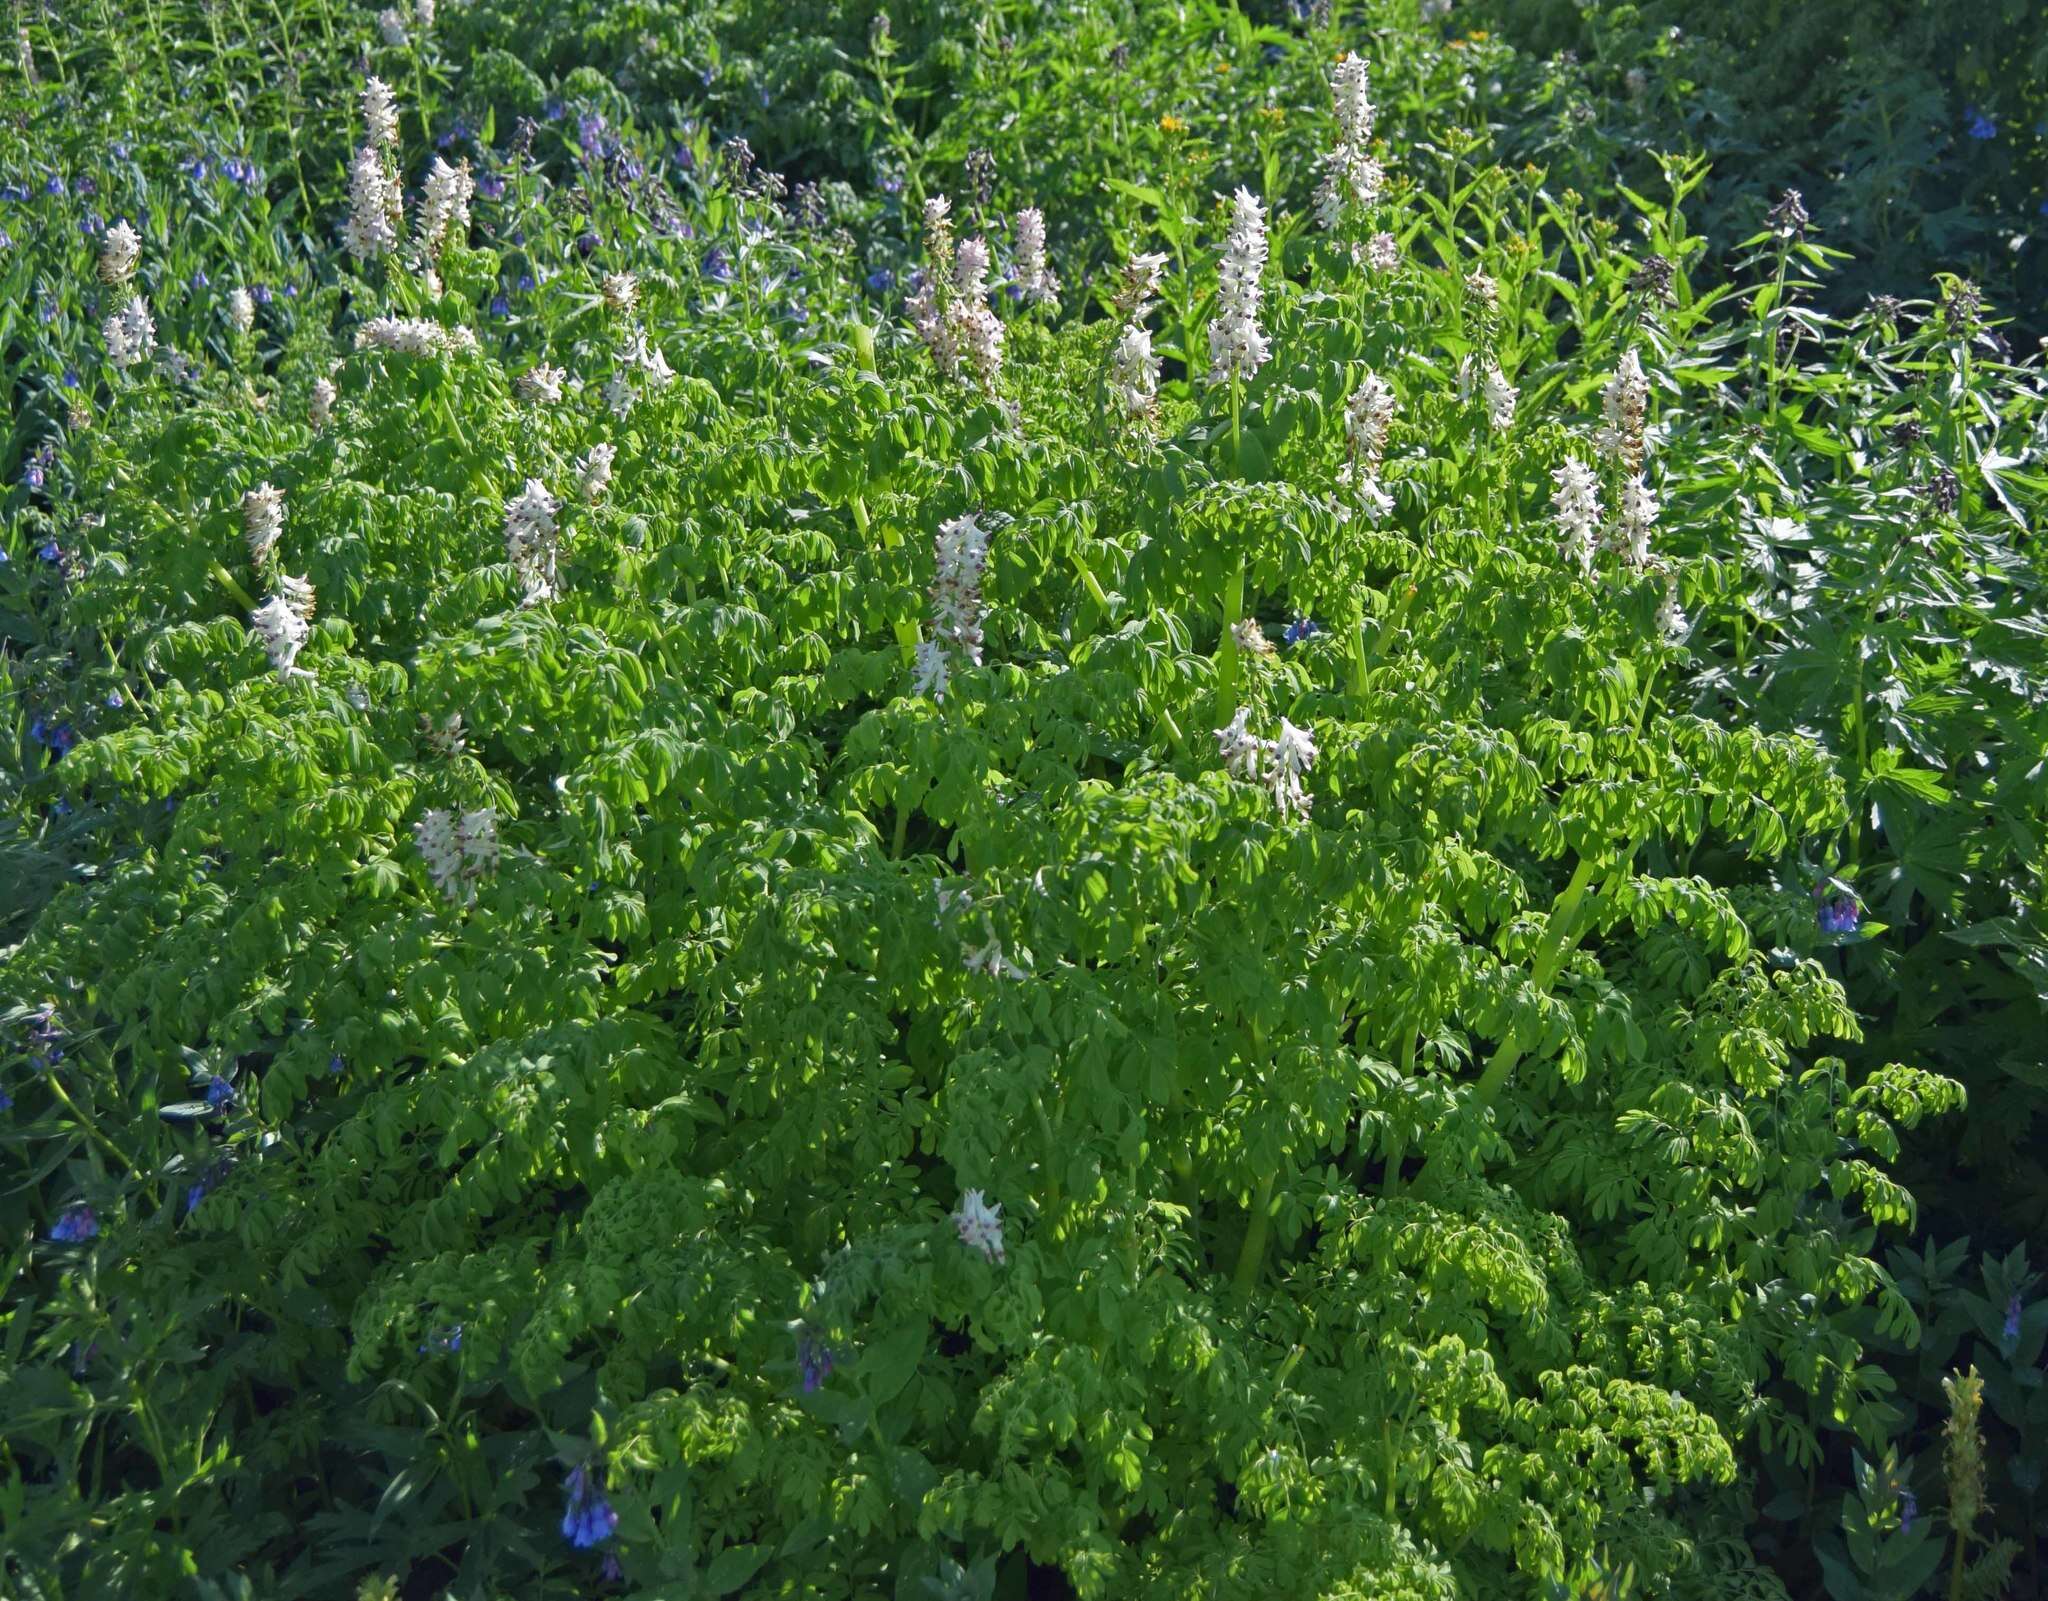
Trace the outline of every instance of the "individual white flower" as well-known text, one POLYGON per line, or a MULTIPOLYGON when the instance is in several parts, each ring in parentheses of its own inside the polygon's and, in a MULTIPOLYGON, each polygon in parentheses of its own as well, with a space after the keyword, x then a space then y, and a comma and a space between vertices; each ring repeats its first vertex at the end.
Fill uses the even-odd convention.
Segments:
POLYGON ((623 271, 604 275, 600 285, 603 301, 608 309, 623 314, 631 313, 638 303, 639 287, 635 277, 632 273, 623 271))
POLYGON ((386 46, 401 47, 407 43, 408 35, 405 16, 393 6, 379 12, 376 20, 386 46))
POLYGON ((584 501, 594 503, 601 499, 610 481, 616 454, 616 447, 608 443, 595 443, 577 463, 578 491, 584 501))
POLYGON ((422 261, 430 263, 437 258, 449 243, 466 244, 470 220, 469 205, 474 193, 474 183, 467 161, 452 167, 437 154, 423 185, 418 230, 418 248, 422 261))
POLYGON ((520 398, 530 403, 553 405, 561 400, 566 373, 561 368, 542 362, 522 373, 515 380, 514 387, 520 398))
POLYGON ((121 309, 105 319, 102 329, 110 361, 118 368, 126 369, 145 359, 155 347, 155 326, 146 301, 138 295, 131 297, 121 309))
POLYGON ((952 346, 971 366, 984 391, 994 391, 1000 378, 1003 358, 1003 326, 989 307, 987 277, 991 261, 986 243, 979 238, 962 240, 958 248, 953 277, 953 295, 946 312, 952 346))
POLYGON ((1311 733, 1283 717, 1279 735, 1270 748, 1268 781, 1276 806, 1282 814, 1305 818, 1313 804, 1301 781, 1319 754, 1311 733))
POLYGON ((334 382, 324 376, 315 380, 312 386, 309 404, 309 423, 316 431, 323 429, 331 422, 334 404, 339 394, 334 382))
POLYGON ((369 77, 361 94, 361 106, 366 128, 366 140, 369 144, 396 147, 399 139, 399 123, 395 100, 389 88, 379 78, 369 77))
POLYGON ((141 240, 136 230, 126 221, 120 221, 109 227, 104 238, 98 269, 99 280, 110 286, 120 285, 132 277, 139 263, 141 240))
POLYGON ((1624 480, 1621 491, 1615 541, 1629 565, 1639 568, 1647 567, 1651 561, 1650 539, 1660 508, 1656 496, 1639 473, 1624 480))
POLYGON ((1260 778, 1271 746, 1269 742, 1250 733, 1247 727, 1249 708, 1240 707, 1227 727, 1213 731, 1226 772, 1235 778, 1255 782, 1260 778))
POLYGON ((1376 272, 1391 272, 1399 266, 1399 251, 1397 242, 1391 232, 1379 232, 1374 235, 1366 246, 1366 259, 1369 267, 1376 272))
POLYGON ((1353 206, 1369 207, 1378 201, 1384 182, 1384 170, 1368 148, 1376 114, 1369 96, 1368 68, 1363 58, 1350 53, 1338 61, 1331 70, 1330 85, 1339 131, 1338 145, 1321 160, 1325 173, 1317 195, 1318 220, 1325 229, 1335 228, 1353 206))
POLYGON ((912 693, 928 696, 935 701, 943 700, 949 684, 949 661, 944 647, 935 640, 921 638, 916 646, 912 686, 912 693))
POLYGON ((398 242, 397 221, 401 210, 397 189, 385 155, 375 143, 364 145, 357 153, 350 168, 350 215, 343 234, 345 249, 362 262, 375 259, 395 249, 398 242))
POLYGON ((649 347, 641 366, 649 387, 658 391, 666 386, 675 377, 660 347, 649 347))
POLYGON ((296 659, 311 633, 309 625, 282 595, 275 595, 258 607, 251 617, 250 628, 262 645, 274 669, 281 678, 310 675, 295 666, 296 659))
POLYGON ((1587 575, 1593 571, 1596 537, 1601 517, 1596 476, 1588 466, 1573 457, 1554 470, 1553 502, 1559 522, 1561 552, 1570 560, 1575 560, 1587 575))
POLYGON ((1512 426, 1519 391, 1508 382, 1498 365, 1489 363, 1483 375, 1482 388, 1484 402, 1491 425, 1496 432, 1504 432, 1512 426))
POLYGON ((1001 1206, 988 1204, 981 1189, 970 1189, 965 1192, 951 1218, 961 1242, 984 1255, 988 1260, 999 1263, 1005 1260, 1001 1206))
POLYGON ((246 493, 242 501, 243 519, 252 565, 260 567, 267 562, 282 532, 284 492, 264 482, 246 493))
POLYGON ((1024 302, 1033 305, 1044 304, 1057 309, 1059 285, 1057 277, 1047 262, 1045 224, 1042 212, 1036 208, 1025 208, 1017 213, 1014 220, 1017 242, 1017 280, 1024 302))
POLYGON ((1006 979, 1022 979, 1028 977, 1028 973, 1009 960, 991 930, 988 941, 981 947, 967 950, 964 955, 964 964, 968 972, 983 973, 1006 979))
POLYGON ((548 598, 555 593, 558 538, 557 505, 540 480, 528 478, 522 493, 507 504, 504 526, 508 560, 522 582, 527 602, 548 598))
POLYGON ((605 385, 603 395, 607 407, 617 419, 624 420, 629 417, 637 398, 634 387, 624 374, 615 374, 605 385))
POLYGON ((1235 193, 1230 226, 1219 271, 1218 314, 1209 327, 1210 368, 1207 382, 1214 384, 1254 375, 1268 358, 1269 346, 1257 322, 1268 250, 1264 213, 1259 199, 1242 186, 1235 193))
POLYGON ((1650 386, 1634 349, 1626 351, 1603 393, 1603 422, 1595 439, 1601 454, 1621 463, 1631 474, 1641 470, 1645 446, 1646 410, 1650 386))
POLYGON ((232 290, 229 299, 229 323, 237 334, 245 335, 253 329, 256 311, 254 298, 248 289, 239 286, 232 290))
POLYGON ((1148 414, 1155 403, 1160 372, 1160 361, 1153 351, 1150 330, 1134 322, 1124 328, 1112 354, 1110 381, 1113 392, 1121 409, 1132 416, 1148 414))

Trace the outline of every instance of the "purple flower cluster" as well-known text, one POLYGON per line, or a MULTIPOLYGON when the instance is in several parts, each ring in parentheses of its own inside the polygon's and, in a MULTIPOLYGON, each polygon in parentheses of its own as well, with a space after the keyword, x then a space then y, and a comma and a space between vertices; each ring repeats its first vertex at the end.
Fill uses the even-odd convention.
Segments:
POLYGON ((89 1205, 78 1203, 65 1208, 51 1228, 49 1237, 52 1241, 65 1244, 82 1243, 97 1236, 99 1225, 94 1209, 89 1205))
POLYGON ((236 1091, 229 1080, 219 1075, 210 1075, 206 1087, 204 1097, 208 1105, 218 1111, 232 1104, 236 1098, 236 1091))
POLYGON ((2005 1312, 2000 1341, 2002 1354, 2009 1358, 2017 1347, 2020 1336, 2023 1310, 2020 1294, 2014 1293, 2009 1299, 2005 1312))
POLYGON ((570 1472, 566 1479, 567 1501, 561 1527, 562 1535, 577 1549, 593 1549, 611 1537, 619 1518, 604 1493, 601 1481, 601 1469, 595 1470, 586 1465, 579 1465, 570 1472))
POLYGON ((1299 617, 1289 623, 1283 633, 1283 642, 1290 646, 1298 644, 1321 631, 1318 624, 1306 617, 1299 617))
POLYGON ((1861 926, 1862 909, 1854 894, 1839 890, 1831 892, 1827 885, 1816 886, 1815 893, 1817 924, 1821 933, 1835 935, 1855 934, 1861 926))
POLYGON ((807 1331, 797 1334, 797 1362, 799 1367, 803 1392, 809 1394, 818 1391, 834 1368, 834 1354, 829 1348, 807 1331))
POLYGON ((65 1034, 56 1019, 53 1004, 47 1003, 29 1015, 30 1027, 27 1038, 31 1066, 39 1070, 45 1070, 53 1066, 63 1056, 62 1040, 65 1034))
POLYGON ((430 1332, 426 1340, 417 1349, 422 1355, 434 1352, 459 1353, 462 1347, 463 1335, 463 1324, 456 1323, 448 1327, 430 1332))
POLYGON ((54 759, 60 759, 78 744, 79 734, 67 723, 52 724, 40 715, 31 722, 30 738, 49 749, 54 759))

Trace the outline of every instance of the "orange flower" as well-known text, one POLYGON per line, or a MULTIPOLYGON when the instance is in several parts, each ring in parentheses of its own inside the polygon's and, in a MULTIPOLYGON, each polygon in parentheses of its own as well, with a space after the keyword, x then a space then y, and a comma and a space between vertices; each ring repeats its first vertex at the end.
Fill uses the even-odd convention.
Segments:
POLYGON ((1158 127, 1165 133, 1176 134, 1186 132, 1187 124, 1181 119, 1168 113, 1159 119, 1158 127))

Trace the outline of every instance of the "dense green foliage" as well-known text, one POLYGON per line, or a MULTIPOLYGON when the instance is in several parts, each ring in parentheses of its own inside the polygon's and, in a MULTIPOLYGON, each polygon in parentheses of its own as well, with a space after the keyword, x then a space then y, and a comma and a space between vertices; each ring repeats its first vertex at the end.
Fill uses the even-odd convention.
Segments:
POLYGON ((0 1130, 16 1209, 0 1316, 0 1571, 23 1596, 641 1595, 1451 1597, 2039 1594, 2048 1311, 2023 1243, 2048 1220, 2041 1034, 2048 997, 2048 587, 2038 547, 2048 386, 1974 285, 1949 275, 1850 313, 1825 308, 1859 238, 1576 114, 1614 84, 1393 7, 1250 16, 1230 6, 756 4, 468 5, 378 19, 308 0, 27 22, 18 122, 0 141, 0 359, 12 443, 0 609, 15 704, 0 794, 0 1130), (1384 187, 1319 216, 1344 53, 1369 62, 1384 187), (418 241, 432 150, 473 170, 473 217, 418 241), (383 211, 357 204, 393 159, 406 184, 398 248, 359 248, 383 211), (1214 375, 1215 331, 1251 317, 1269 357, 1214 375), (1031 293, 1028 206, 1043 208, 1058 297, 1031 293), (395 159, 359 95, 370 72, 398 96, 395 159), (1156 304, 1134 308, 1128 261, 1158 251, 1156 304))

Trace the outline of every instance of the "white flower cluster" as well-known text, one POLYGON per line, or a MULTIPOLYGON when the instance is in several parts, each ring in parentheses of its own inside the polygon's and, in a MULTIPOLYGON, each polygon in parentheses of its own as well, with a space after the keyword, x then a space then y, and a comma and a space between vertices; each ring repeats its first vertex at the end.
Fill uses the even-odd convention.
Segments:
POLYGON ((616 447, 608 443, 597 443, 577 462, 578 490, 584 501, 594 503, 601 499, 610 481, 616 455, 616 447))
POLYGON ((1649 385, 1636 352, 1632 349, 1625 353, 1603 393, 1604 420, 1595 440, 1602 455, 1618 462, 1630 473, 1640 473, 1644 461, 1646 419, 1649 385))
POLYGON ((1387 514, 1393 504, 1379 484, 1379 472, 1391 423, 1398 405, 1392 389, 1378 375, 1368 372, 1346 406, 1345 431, 1353 456, 1345 471, 1346 480, 1354 484, 1369 512, 1375 517, 1387 514))
POLYGON ((1263 276, 1269 252, 1263 206, 1248 188, 1240 187, 1235 193, 1232 216, 1219 273, 1218 315, 1208 329, 1211 366, 1207 376, 1210 384, 1251 377, 1268 360, 1269 345, 1258 325, 1263 276))
POLYGON ((981 663, 983 642, 981 580, 987 557, 988 534, 970 513, 941 524, 935 542, 937 571, 930 591, 934 639, 920 641, 916 655, 914 692, 942 699, 946 691, 950 669, 949 651, 957 651, 975 666, 981 663))
POLYGON ((1265 783, 1281 815, 1306 818, 1313 803, 1301 780, 1319 755, 1312 734, 1283 717, 1277 739, 1267 740, 1248 732, 1248 709, 1239 707, 1229 726, 1213 731, 1227 774, 1242 781, 1265 783))
POLYGON ((961 241, 956 254, 953 278, 953 295, 947 311, 953 347, 962 354, 985 392, 993 392, 1000 381, 1003 357, 1003 325, 988 305, 989 250, 984 240, 977 238, 961 241))
POLYGON ((234 332, 239 335, 246 335, 254 328, 256 305, 252 294, 247 288, 237 286, 231 293, 229 299, 229 322, 234 332))
POLYGON ((338 397, 338 389, 329 377, 323 376, 315 380, 311 390, 308 412, 310 426, 316 431, 324 429, 332 420, 334 402, 338 397))
POLYGON ((1555 488, 1553 500, 1559 523, 1561 553, 1569 560, 1576 560, 1583 572, 1590 575, 1593 570, 1596 539, 1601 517, 1596 476, 1588 466, 1574 458, 1568 458, 1553 474, 1555 488))
POLYGON ((1368 150, 1376 113, 1369 96, 1369 75, 1366 61, 1353 53, 1341 58, 1331 70, 1330 85, 1339 132, 1338 144, 1323 160, 1324 177, 1317 194, 1317 219, 1325 229, 1336 228, 1351 207, 1369 208, 1378 202, 1384 183, 1384 169, 1368 150))
POLYGON ((635 375, 651 390, 660 391, 673 380, 674 374, 662 351, 649 343, 643 330, 636 326, 627 334, 620 351, 621 369, 607 381, 604 391, 605 402, 614 415, 622 420, 629 416, 639 396, 635 375))
POLYGON ((475 334, 465 327, 447 327, 426 319, 387 317, 371 319, 358 328, 355 340, 356 350, 375 349, 411 355, 451 354, 457 352, 474 352, 478 347, 475 334))
POLYGON ((965 1191, 951 1218, 961 1243, 979 1252, 990 1261, 1000 1263, 1005 1260, 1001 1204, 989 1205, 979 1188, 965 1191))
POLYGON ((109 360, 118 368, 126 369, 145 359, 155 347, 155 326, 146 301, 140 295, 132 296, 120 310, 106 318, 102 326, 102 333, 108 348, 109 360))
POLYGON ((371 77, 360 97, 367 131, 366 143, 357 151, 350 168, 350 215, 344 230, 344 245, 350 254, 363 261, 373 260, 397 248, 402 220, 402 202, 395 162, 398 134, 397 110, 391 92, 379 79, 371 77))
POLYGON ((466 904, 474 899, 476 881, 495 868, 499 854, 494 810, 483 808, 456 815, 441 809, 429 809, 415 825, 413 834, 435 884, 450 901, 466 904))
POLYGON ((467 160, 452 167, 437 154, 423 185, 418 232, 418 250, 423 264, 435 262, 449 243, 466 244, 471 219, 469 209, 475 186, 467 160))
POLYGON ((280 678, 311 677, 305 670, 295 667, 296 659, 310 635, 310 624, 315 604, 313 586, 301 578, 287 576, 280 578, 277 592, 252 613, 250 626, 280 678))
POLYGON ((1392 233, 1384 231, 1374 234, 1365 247, 1366 264, 1374 271, 1385 273, 1394 271, 1398 267, 1400 258, 1398 244, 1392 233))
POLYGON ((508 559, 524 587, 524 598, 529 604, 556 594, 558 543, 557 505, 540 480, 528 478, 522 493, 507 504, 504 526, 508 559))
POLYGON ((415 0, 415 18, 422 31, 430 30, 435 22, 436 12, 436 0, 415 0))
POLYGON ((1120 409, 1131 416, 1148 415, 1155 406, 1160 367, 1145 320, 1154 306, 1154 298, 1163 280, 1166 258, 1163 253, 1135 254, 1128 263, 1114 305, 1123 322, 1111 359, 1110 385, 1120 409))
POLYGON ((1516 387, 1509 383, 1497 363, 1488 362, 1482 371, 1476 367, 1475 358, 1467 357, 1460 366, 1460 398, 1469 397, 1476 381, 1491 427, 1497 432, 1504 432, 1512 426, 1519 392, 1516 387))
POLYGON ((1058 305, 1059 282, 1047 260, 1045 222, 1042 212, 1036 208, 1025 208, 1016 214, 1014 221, 1017 242, 1016 263, 1018 286, 1025 304, 1046 305, 1056 310, 1058 305))
POLYGON ((629 272, 618 272, 604 275, 600 284, 602 299, 608 310, 623 314, 630 314, 638 304, 639 290, 637 279, 629 272))
POLYGON ((246 493, 242 501, 243 521, 252 564, 259 568, 267 563, 281 535, 283 524, 284 492, 264 482, 246 493))
POLYGON ((1624 479, 1621 489, 1614 542, 1626 561, 1634 567, 1643 568, 1651 564, 1650 538, 1660 509, 1656 496, 1640 473, 1624 479))
POLYGON ((1497 308, 1499 294, 1497 282, 1482 270, 1476 268, 1464 279, 1464 285, 1468 293, 1489 310, 1497 308))
POLYGON ((560 368, 543 361, 517 376, 513 386, 521 399, 534 404, 555 404, 561 400, 566 373, 560 368))
POLYGON ((136 230, 126 221, 119 221, 107 229, 98 266, 98 276, 103 283, 114 287, 132 278, 139 264, 141 240, 136 230))
POLYGON ((387 7, 378 13, 377 22, 385 44, 392 47, 403 47, 408 41, 408 34, 404 14, 394 7, 387 7))

